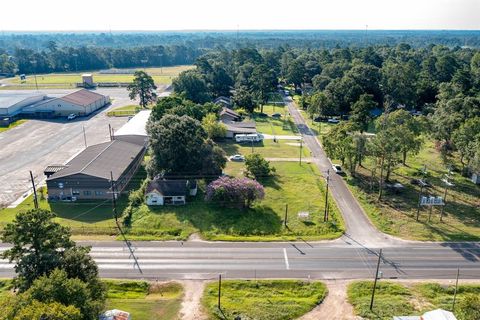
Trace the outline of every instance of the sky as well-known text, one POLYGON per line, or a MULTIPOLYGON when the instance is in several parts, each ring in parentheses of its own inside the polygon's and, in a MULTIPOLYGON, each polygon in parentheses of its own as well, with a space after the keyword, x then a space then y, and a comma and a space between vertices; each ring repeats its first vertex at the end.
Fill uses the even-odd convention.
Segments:
POLYGON ((86 0, 76 1, 54 0, 0 0, 0 30, 37 31, 96 30, 100 31, 117 30, 223 30, 296 29, 365 29, 368 24, 368 30, 381 29, 457 29, 480 30, 480 0, 288 0, 132 0, 86 0))

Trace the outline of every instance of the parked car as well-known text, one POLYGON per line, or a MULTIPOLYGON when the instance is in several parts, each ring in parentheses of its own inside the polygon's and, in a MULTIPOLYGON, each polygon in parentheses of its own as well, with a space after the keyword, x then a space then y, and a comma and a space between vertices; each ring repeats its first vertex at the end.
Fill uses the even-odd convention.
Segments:
POLYGON ((238 154, 234 155, 233 155, 228 158, 232 161, 244 161, 245 159, 246 158, 242 155, 238 154))
POLYGON ((333 118, 329 118, 328 121, 328 123, 334 123, 335 124, 340 122, 340 120, 338 119, 333 118))
POLYGON ((279 113, 274 113, 274 115, 273 113, 271 117, 276 118, 280 118, 283 116, 279 113))
POLYGON ((335 173, 339 174, 343 174, 344 173, 340 165, 338 164, 332 164, 332 167, 335 173))
POLYGON ((78 116, 76 114, 72 113, 73 114, 69 114, 67 117, 67 120, 72 120, 76 118, 78 116))

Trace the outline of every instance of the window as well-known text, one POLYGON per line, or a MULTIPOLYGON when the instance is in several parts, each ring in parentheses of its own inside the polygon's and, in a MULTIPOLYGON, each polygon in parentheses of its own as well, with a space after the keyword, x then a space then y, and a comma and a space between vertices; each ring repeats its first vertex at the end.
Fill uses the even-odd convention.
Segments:
POLYGON ((83 195, 86 196, 87 196, 91 195, 91 191, 87 190, 85 190, 84 192, 83 190, 83 195))
POLYGON ((72 190, 72 195, 80 195, 80 191, 78 190, 72 190))
POLYGON ((104 192, 102 191, 95 191, 95 195, 98 196, 104 195, 104 192))

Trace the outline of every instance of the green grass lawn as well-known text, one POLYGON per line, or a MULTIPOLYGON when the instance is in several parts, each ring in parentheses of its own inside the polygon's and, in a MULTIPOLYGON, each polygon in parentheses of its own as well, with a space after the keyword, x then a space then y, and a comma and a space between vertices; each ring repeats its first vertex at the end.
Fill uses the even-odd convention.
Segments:
MULTIPOLYGON (((436 283, 402 284, 380 280, 377 284, 377 289, 375 294, 374 307, 372 311, 369 310, 373 281, 356 281, 349 284, 347 291, 348 301, 353 305, 356 315, 371 320, 391 320, 393 316, 421 315, 428 311, 440 308, 451 311, 452 309, 454 286, 450 285, 443 285, 436 283)), ((480 285, 459 285, 457 295, 457 302, 460 302, 464 299, 467 294, 472 294, 476 295, 480 294, 480 285)), ((461 312, 461 302, 454 311, 461 312)))
POLYGON ((217 303, 218 283, 214 282, 207 285, 202 302, 208 314, 211 319, 233 319, 239 315, 242 319, 269 320, 281 320, 294 319, 308 312, 323 301, 327 292, 325 285, 320 282, 307 282, 295 280, 261 280, 255 281, 227 280, 222 282, 221 311, 218 310, 217 303))
POLYGON ((261 133, 273 135, 299 135, 298 130, 291 117, 284 106, 276 106, 268 105, 264 107, 264 113, 268 115, 267 117, 260 116, 259 112, 254 112, 251 118, 256 122, 257 131, 261 133), (275 118, 271 117, 273 113, 277 113, 281 114, 281 118, 275 118))
POLYGON ((0 126, 0 133, 6 131, 22 124, 28 121, 26 120, 17 120, 7 125, 9 126, 4 127, 0 126))
POLYGON ((170 320, 178 319, 178 314, 181 305, 183 293, 183 289, 181 285, 174 282, 159 284, 148 283, 144 281, 126 281, 110 280, 112 281, 105 281, 108 289, 106 310, 117 309, 129 312, 133 319, 170 320))
MULTIPOLYGON (((421 178, 420 171, 424 164, 427 166, 428 175, 427 179, 433 186, 424 192, 437 196, 444 196, 444 184, 441 180, 448 171, 442 161, 439 152, 435 150, 433 142, 428 141, 418 155, 408 157, 407 166, 399 165, 392 175, 391 180, 399 182, 405 186, 405 190, 397 194, 392 192, 385 192, 382 202, 377 202, 377 190, 372 191, 370 182, 372 164, 369 160, 365 162, 365 168, 360 168, 357 178, 348 177, 347 181, 350 188, 359 200, 375 225, 384 232, 407 239, 434 241, 455 241, 480 240, 480 187, 475 185, 467 178, 455 173, 451 181, 456 185, 448 190, 447 201, 444 212, 443 221, 440 221, 440 206, 433 209, 430 222, 428 221, 429 211, 426 207, 420 210, 420 220, 415 221, 420 188, 409 183, 412 178, 421 178)), ((453 157, 451 160, 456 161, 453 157)))
MULTIPOLYGON (((343 222, 333 201, 328 203, 332 213, 332 219, 327 223, 323 223, 324 197, 324 184, 316 167, 311 164, 299 164, 295 162, 273 162, 273 166, 277 169, 277 176, 259 180, 265 187, 265 199, 254 204, 251 209, 245 210, 225 208, 213 203, 206 203, 203 199, 203 191, 205 186, 200 185, 199 193, 195 198, 187 200, 187 204, 183 206, 148 207, 144 204, 133 210, 132 226, 129 230, 129 238, 149 240, 154 239, 186 239, 191 233, 198 232, 205 238, 209 240, 240 241, 272 241, 306 239, 310 240, 329 239, 339 237, 343 231, 343 222), (299 211, 309 211, 311 220, 305 222, 297 217, 299 211), (283 222, 286 204, 288 204, 288 229, 284 227, 283 222), (308 194, 303 190, 309 190, 308 194)), ((235 163, 229 164, 226 170, 229 174, 239 176, 244 164, 235 163)))
MULTIPOLYGON (((184 206, 168 206, 155 208, 144 205, 134 209, 132 226, 128 230, 131 239, 158 240, 185 239, 192 233, 199 232, 204 238, 212 240, 241 241, 269 241, 307 239, 311 240, 339 238, 343 231, 343 222, 333 201, 329 202, 332 214, 331 222, 324 223, 322 218, 324 207, 324 183, 315 165, 302 163, 301 167, 298 162, 271 162, 277 170, 277 176, 260 180, 267 192, 265 199, 255 204, 251 209, 245 210, 226 208, 204 201, 202 190, 184 206), (303 221, 296 216, 301 211, 309 211, 312 218, 308 221, 303 221), (287 203, 289 212, 288 229, 283 226, 285 207, 287 203), (302 191, 308 189, 308 194, 302 191)), ((57 220, 63 225, 70 227, 75 238, 92 238, 106 236, 117 236, 110 201, 48 202, 39 195, 41 208, 51 210, 57 214, 57 220)), ((13 220, 16 214, 33 208, 33 199, 31 195, 16 208, 8 208, 0 210, 0 229, 13 220)), ((244 163, 229 162, 225 172, 230 175, 241 176, 244 168, 244 163)), ((142 168, 133 179, 127 190, 137 189, 146 175, 142 168)), ((118 212, 123 212, 127 205, 128 200, 126 194, 117 201, 118 212)))
MULTIPOLYGON (((84 73, 92 73, 93 75, 94 82, 131 82, 133 79, 133 74, 101 74, 96 71, 92 72, 66 73, 60 73, 37 75, 37 84, 43 88, 62 88, 74 88, 76 83, 82 82, 81 75, 84 73)), ((170 84, 175 77, 181 72, 193 68, 193 66, 186 65, 188 66, 178 66, 159 68, 136 68, 139 70, 144 70, 153 77, 156 84, 170 84)), ((15 85, 20 88, 24 87, 27 88, 35 87, 35 80, 34 75, 28 75, 26 81, 21 81, 19 77, 12 78, 5 81, 5 83, 15 85)), ((7 88, 12 89, 12 86, 7 88)))
MULTIPOLYGON (((299 158, 300 154, 300 149, 299 142, 294 140, 278 140, 275 142, 270 139, 266 139, 259 143, 253 143, 253 152, 257 153, 267 158, 299 158)), ((252 143, 244 143, 240 144, 232 141, 218 143, 225 151, 228 156, 236 154, 248 155, 252 153, 252 143)), ((304 144, 302 148, 302 157, 310 157, 310 151, 304 144)))
POLYGON ((393 316, 401 316, 416 315, 416 311, 414 307, 410 302, 412 294, 408 288, 400 284, 391 282, 379 281, 377 284, 374 307, 372 311, 369 310, 373 281, 359 281, 353 282, 348 286, 347 292, 348 300, 353 306, 356 314, 366 319, 373 320, 391 320, 393 316))
POLYGON ((141 107, 138 105, 126 105, 128 106, 123 106, 115 108, 107 112, 107 116, 125 116, 134 115, 141 110, 141 107))

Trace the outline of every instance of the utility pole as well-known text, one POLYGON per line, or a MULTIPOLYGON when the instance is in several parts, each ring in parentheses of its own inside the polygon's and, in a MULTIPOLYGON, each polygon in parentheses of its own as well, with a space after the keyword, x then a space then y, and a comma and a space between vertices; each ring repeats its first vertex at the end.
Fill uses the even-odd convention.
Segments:
POLYGON ((452 312, 454 312, 455 308, 456 301, 456 297, 458 288, 459 274, 459 268, 457 268, 456 282, 455 286, 453 302, 452 307, 452 312))
POLYGON ((30 62, 35 65, 34 70, 34 77, 35 81, 36 91, 38 91, 38 86, 36 73, 37 71, 37 60, 31 60, 30 62))
POLYGON ((218 309, 221 310, 221 284, 222 278, 221 274, 219 274, 218 291, 218 309))
POLYGON ((419 215, 420 211, 421 199, 423 191, 424 186, 426 186, 425 177, 427 171, 426 166, 425 164, 424 167, 422 171, 422 179, 419 181, 420 185, 420 190, 418 202, 417 206, 416 221, 419 221, 419 215))
POLYGON ((328 220, 328 199, 329 187, 330 173, 329 175, 330 169, 327 170, 326 185, 325 203, 324 216, 324 222, 327 222, 328 220))
POLYGON ((288 212, 288 204, 286 204, 285 207, 285 214, 284 223, 285 227, 289 227, 287 226, 288 212))
POLYGON ((36 188, 34 179, 32 171, 30 171, 30 176, 32 184, 33 190, 34 201, 34 205, 35 209, 37 209, 39 208, 37 196, 36 192, 36 188))
POLYGON ((111 180, 111 186, 113 214, 114 216, 116 225, 126 245, 130 252, 130 256, 132 256, 134 260, 134 263, 137 267, 140 273, 143 274, 143 272, 140 266, 132 248, 131 245, 130 241, 127 240, 126 236, 123 231, 118 220, 118 216, 116 208, 116 192, 115 194, 113 175, 112 171, 110 172, 111 180))
POLYGON ((446 199, 449 186, 450 187, 454 186, 454 184, 449 181, 450 176, 449 175, 451 172, 451 170, 449 170, 449 174, 447 174, 446 173, 445 178, 443 181, 445 184, 445 189, 443 199, 443 204, 441 210, 440 217, 440 221, 444 220, 443 219, 444 209, 446 205, 446 199))
POLYGON ((86 149, 87 147, 87 142, 86 137, 85 126, 82 126, 83 130, 84 141, 85 147, 86 149))
POLYGON ((109 131, 110 141, 112 141, 113 140, 112 129, 110 124, 108 124, 109 131))
POLYGON ((372 311, 374 303, 374 299, 376 288, 377 281, 378 279, 379 267, 382 255, 382 250, 381 248, 378 257, 377 266, 375 275, 374 284, 372 292, 371 300, 370 305, 370 311, 372 311))
POLYGON ((303 142, 303 138, 300 138, 300 147, 299 160, 300 166, 302 163, 302 152, 303 142))

